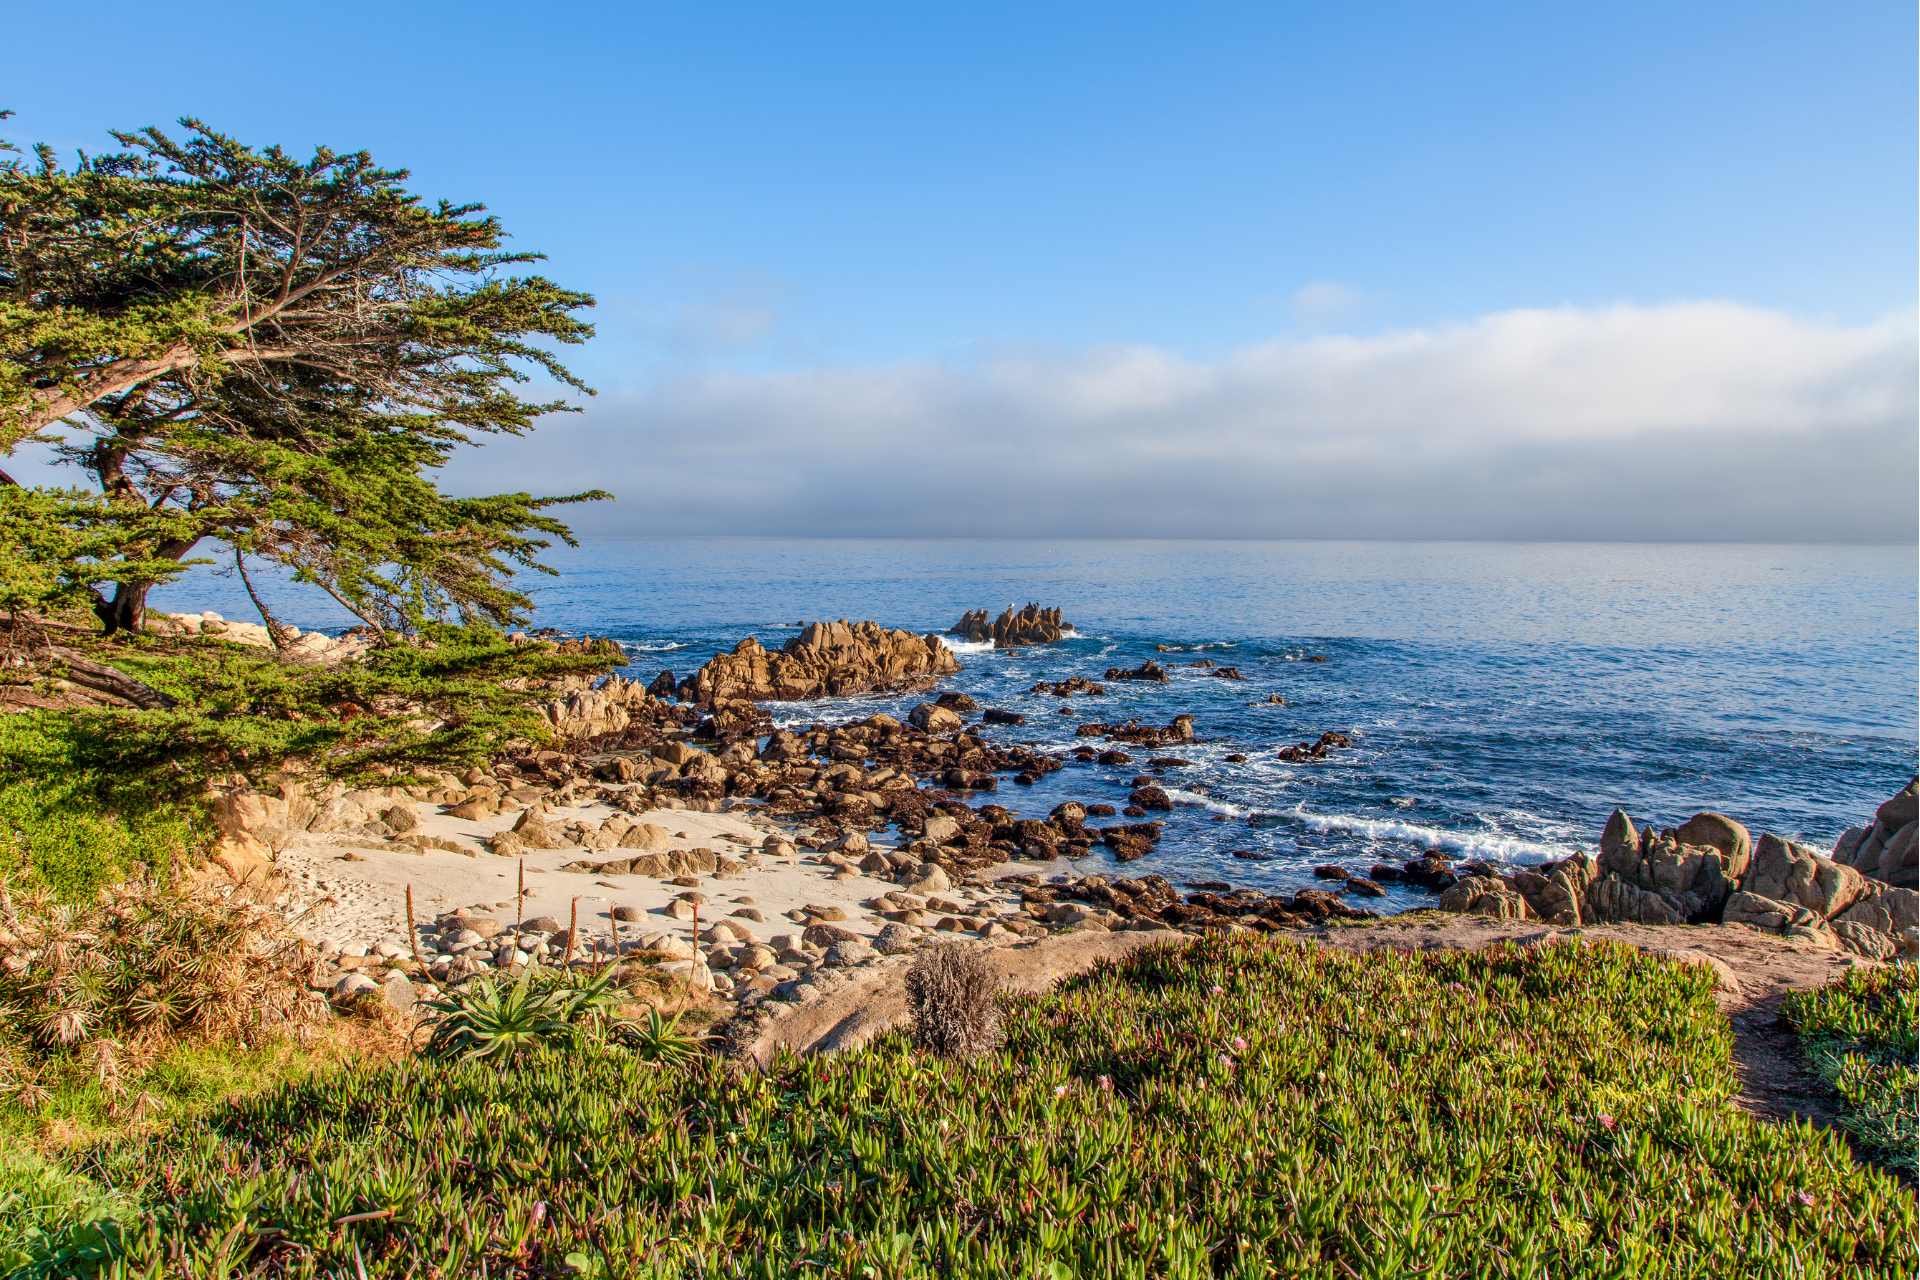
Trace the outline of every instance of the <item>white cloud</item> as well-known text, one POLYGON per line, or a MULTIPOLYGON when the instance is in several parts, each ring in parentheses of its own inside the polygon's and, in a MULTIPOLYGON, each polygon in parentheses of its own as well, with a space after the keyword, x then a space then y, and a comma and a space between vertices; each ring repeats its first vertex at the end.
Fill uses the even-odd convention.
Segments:
POLYGON ((1309 281, 1289 294, 1288 302, 1298 320, 1309 324, 1329 321, 1350 311, 1362 301, 1361 292, 1336 280, 1309 281))
POLYGON ((714 373, 663 380, 645 392, 594 403, 580 419, 556 421, 529 439, 491 445, 461 464, 468 484, 559 489, 604 485, 623 497, 582 524, 650 532, 933 534, 1847 539, 1907 540, 1915 534, 1916 330, 1911 313, 1853 326, 1816 322, 1765 309, 1709 303, 1506 311, 1452 327, 1261 343, 1203 362, 1144 345, 955 365, 927 363, 767 374, 714 373))

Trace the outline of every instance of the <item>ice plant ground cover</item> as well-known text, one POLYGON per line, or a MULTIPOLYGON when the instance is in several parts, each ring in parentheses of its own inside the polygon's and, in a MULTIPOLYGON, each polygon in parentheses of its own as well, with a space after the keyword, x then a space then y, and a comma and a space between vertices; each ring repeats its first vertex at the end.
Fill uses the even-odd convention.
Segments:
POLYGON ((107 1143, 74 1159, 73 1172, 121 1197, 121 1214, 40 1236, 38 1275, 883 1276, 1912 1275, 1917 1256, 1914 1194, 1829 1133, 1757 1119, 1735 1107, 1730 1028, 1714 1006, 1712 974, 1609 946, 1359 956, 1287 942, 1222 936, 1146 952, 1008 1008, 1003 1047, 967 1064, 916 1053, 901 1034, 843 1056, 784 1061, 760 1074, 705 1057, 677 1070, 616 1050, 522 1054, 509 1064, 425 1062, 358 1068, 281 1088, 153 1137, 107 1143))
POLYGON ((1853 970, 1828 988, 1789 996, 1785 1011, 1813 1068, 1834 1089, 1847 1113, 1843 1124, 1868 1155, 1912 1176, 1916 1173, 1916 1144, 1920 1142, 1920 1015, 1920 975, 1912 964, 1853 970))

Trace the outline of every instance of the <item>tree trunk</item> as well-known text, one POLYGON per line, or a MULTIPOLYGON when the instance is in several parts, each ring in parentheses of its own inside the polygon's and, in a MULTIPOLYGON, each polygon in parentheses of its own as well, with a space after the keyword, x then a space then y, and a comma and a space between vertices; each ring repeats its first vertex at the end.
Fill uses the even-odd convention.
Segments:
POLYGON ((149 583, 123 583, 118 585, 113 596, 95 603, 95 612, 101 621, 106 635, 121 632, 138 633, 143 629, 147 596, 153 585, 149 583))
POLYGON ((263 621, 273 648, 277 651, 284 651, 288 643, 288 628, 275 617, 256 589, 245 565, 242 553, 237 546, 234 550, 235 567, 249 597, 263 621))
MULTIPOLYGON (((123 631, 138 633, 143 629, 148 594, 155 584, 151 582, 136 583, 124 582, 118 585, 112 599, 96 601, 94 609, 107 635, 123 631)), ((161 543, 154 551, 155 557, 175 561, 182 560, 201 539, 197 537, 171 540, 161 543)))

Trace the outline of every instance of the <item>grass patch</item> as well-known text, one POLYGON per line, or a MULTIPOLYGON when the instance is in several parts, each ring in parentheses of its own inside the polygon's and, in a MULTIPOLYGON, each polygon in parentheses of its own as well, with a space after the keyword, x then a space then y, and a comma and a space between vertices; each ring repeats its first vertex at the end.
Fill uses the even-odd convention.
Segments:
MULTIPOLYGON (((527 1053, 506 1064, 424 1062, 354 1069, 274 1091, 153 1138, 100 1144, 70 1166, 140 1209, 104 1237, 119 1274, 450 1276, 1242 1276, 1911 1274, 1916 1261, 1914 1197, 1885 1173, 1856 1164, 1844 1143, 1807 1125, 1761 1122, 1732 1106, 1731 1032, 1713 1004, 1711 975, 1613 946, 1364 957, 1269 940, 1222 937, 1150 952, 1008 1007, 1003 1048, 967 1064, 919 1055, 897 1034, 858 1052, 743 1074, 709 1058, 672 1071, 625 1052, 527 1053)), ((42 1275, 106 1272, 84 1250, 41 1260, 42 1275)))
POLYGON ((166 871, 206 844, 213 832, 203 813, 176 780, 155 769, 136 776, 117 776, 98 759, 114 730, 110 721, 79 713, 43 711, 0 715, 0 864, 53 889, 68 900, 82 900, 137 867, 166 871))
POLYGON ((563 676, 604 673, 616 660, 611 650, 563 651, 550 644, 516 644, 492 629, 437 627, 414 643, 374 650, 363 661, 325 668, 282 662, 269 650, 215 640, 142 636, 61 640, 178 700, 169 710, 38 710, 0 716, 0 855, 73 901, 138 868, 164 872, 203 849, 213 834, 202 808, 208 780, 237 772, 257 779, 289 763, 344 782, 391 781, 395 771, 483 763, 513 741, 542 742, 548 731, 537 705, 549 695, 542 685, 563 676))
POLYGON ((357 1023, 340 1023, 313 1036, 250 1045, 228 1042, 175 1044, 110 1090, 78 1060, 41 1080, 42 1093, 29 1104, 14 1090, 0 1097, 0 1277, 28 1268, 27 1274, 55 1275, 86 1258, 105 1259, 108 1244, 139 1212, 136 1200, 73 1168, 75 1153, 104 1142, 136 1141, 172 1126, 193 1123, 213 1110, 270 1089, 341 1068, 347 1062, 394 1056, 401 1041, 357 1023))
POLYGON ((1854 968, 1824 989, 1790 994, 1784 1013, 1799 1035, 1809 1063, 1839 1098, 1846 1111, 1841 1123, 1869 1156, 1913 1178, 1920 1170, 1915 1148, 1920 1142, 1920 1048, 1920 976, 1912 964, 1854 968))

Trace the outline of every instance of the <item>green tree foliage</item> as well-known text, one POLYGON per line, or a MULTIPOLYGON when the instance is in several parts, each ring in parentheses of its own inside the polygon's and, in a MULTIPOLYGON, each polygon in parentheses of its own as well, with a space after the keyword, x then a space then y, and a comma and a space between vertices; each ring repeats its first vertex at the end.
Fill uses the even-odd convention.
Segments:
MULTIPOLYGON (((571 409, 566 392, 591 393, 553 353, 592 335, 580 314, 593 299, 526 270, 540 255, 503 249, 502 227, 477 204, 428 203, 405 189, 407 173, 323 148, 300 160, 274 146, 257 150, 189 119, 180 138, 156 129, 114 135, 122 150, 62 167, 46 148, 0 163, 0 457, 30 441, 51 442, 64 462, 85 473, 119 518, 109 523, 76 506, 60 524, 123 531, 119 554, 92 556, 94 605, 107 630, 138 628, 148 588, 209 537, 282 563, 376 626, 412 627, 432 616, 518 621, 527 601, 509 582, 555 539, 571 540, 552 506, 606 495, 449 497, 435 480, 454 449, 494 434, 524 434, 546 413, 571 409), (536 378, 556 394, 531 394, 536 378)), ((0 560, 46 555, 1 543, 0 560)))
POLYGON ((101 584, 136 582, 155 584, 167 581, 198 561, 149 558, 143 551, 161 542, 182 536, 189 519, 177 511, 119 504, 83 491, 0 486, 0 615, 49 614, 90 602, 101 584))

